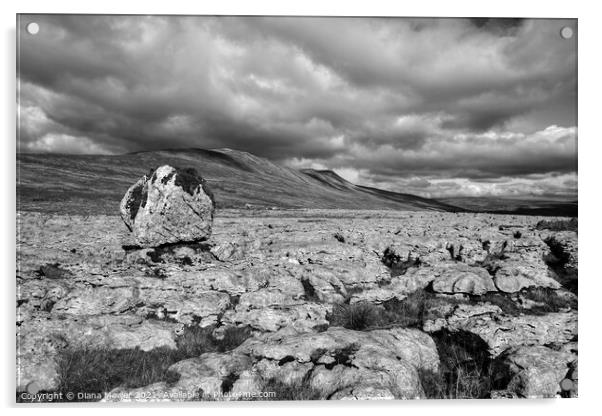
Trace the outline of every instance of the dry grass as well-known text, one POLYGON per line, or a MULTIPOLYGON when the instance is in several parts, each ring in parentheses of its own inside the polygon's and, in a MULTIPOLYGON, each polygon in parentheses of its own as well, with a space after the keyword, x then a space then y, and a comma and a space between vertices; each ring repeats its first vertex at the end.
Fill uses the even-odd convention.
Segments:
POLYGON ((478 399, 489 398, 492 389, 489 382, 491 375, 478 371, 468 371, 463 367, 459 367, 452 373, 434 372, 429 370, 419 369, 419 375, 426 397, 430 399, 478 399))
POLYGON ((126 388, 137 388, 161 381, 174 382, 180 377, 176 374, 170 373, 168 368, 180 358, 185 356, 166 348, 161 348, 150 351, 143 351, 139 349, 124 349, 120 350, 106 349, 68 349, 63 351, 58 362, 59 366, 60 383, 58 391, 66 392, 105 393, 119 386, 126 388))
POLYGON ((379 305, 363 302, 351 304, 336 304, 333 308, 333 312, 328 318, 331 326, 340 326, 354 330, 368 330, 388 326, 411 327, 422 328, 426 321, 444 317, 442 313, 447 309, 439 307, 446 305, 474 305, 488 303, 498 306, 504 314, 512 316, 524 315, 539 315, 568 309, 577 309, 577 299, 569 294, 563 294, 555 289, 536 287, 530 287, 522 290, 515 295, 498 292, 489 292, 481 296, 449 297, 439 296, 427 290, 418 290, 410 294, 403 300, 392 299, 379 305), (541 304, 526 308, 517 302, 519 296, 541 304))
POLYGON ((480 303, 489 303, 493 305, 497 306, 501 309, 504 314, 512 316, 517 316, 526 311, 518 305, 508 294, 497 292, 489 292, 481 296, 473 296, 469 302, 473 304, 480 303))
POLYGON ((212 334, 214 328, 201 328, 196 326, 186 327, 183 334, 176 339, 177 349, 159 348, 148 351, 143 351, 138 348, 132 349, 65 349, 60 352, 58 360, 60 384, 57 391, 65 393, 69 392, 104 393, 117 387, 136 388, 163 381, 169 383, 176 383, 179 376, 168 370, 171 365, 179 361, 190 358, 197 357, 206 352, 223 352, 235 348, 251 335, 247 327, 231 327, 226 329, 222 339, 216 339, 212 334))
POLYGON ((562 311, 562 310, 569 309, 578 310, 578 301, 577 297, 566 292, 563 294, 559 291, 551 288, 539 287, 530 287, 521 291, 520 294, 525 298, 540 304, 529 309, 532 313, 543 314, 562 311))
POLYGON ((435 372, 423 369, 419 370, 420 379, 427 398, 436 399, 476 399, 489 398, 491 391, 505 387, 508 381, 508 372, 505 367, 491 359, 488 350, 488 345, 478 335, 463 331, 451 332, 443 330, 431 334, 436 343, 441 360, 439 372, 435 372))
POLYGON ((340 304, 334 305, 333 312, 329 318, 330 326, 341 326, 348 329, 357 330, 365 330, 377 324, 380 318, 379 309, 377 306, 367 303, 346 304, 340 304))
POLYGON ((429 309, 433 303, 438 301, 433 294, 424 290, 418 290, 402 300, 393 299, 378 305, 362 302, 351 304, 340 304, 334 305, 333 312, 329 318, 330 326, 341 326, 348 329, 359 330, 366 330, 384 326, 421 327, 425 320, 430 318, 429 309))
POLYGON ((302 380, 290 384, 284 383, 276 379, 268 379, 263 389, 266 392, 274 392, 276 396, 263 400, 290 401, 317 400, 326 399, 320 390, 314 388, 310 385, 308 377, 304 377, 302 380))
POLYGON ((564 231, 573 231, 578 232, 578 218, 572 218, 569 220, 543 220, 538 222, 536 226, 537 230, 564 231))

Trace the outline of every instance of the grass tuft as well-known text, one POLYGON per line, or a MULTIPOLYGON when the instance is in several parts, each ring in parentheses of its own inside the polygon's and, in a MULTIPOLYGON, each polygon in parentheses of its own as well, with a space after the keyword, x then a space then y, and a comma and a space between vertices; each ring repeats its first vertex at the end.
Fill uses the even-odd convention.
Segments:
POLYGON ((100 394, 107 392, 119 386, 126 388, 137 388, 161 381, 176 382, 179 376, 168 371, 169 366, 178 361, 178 354, 168 348, 161 348, 150 351, 143 351, 137 348, 116 350, 110 349, 67 349, 61 352, 58 362, 60 379, 59 392, 80 392, 100 394))
POLYGON ((332 315, 330 317, 329 321, 332 326, 341 326, 348 329, 357 330, 364 330, 376 324, 379 319, 379 309, 374 305, 368 303, 360 302, 359 303, 349 304, 338 304, 334 306, 332 315))
POLYGON ((409 257, 405 260, 403 259, 393 250, 388 246, 384 251, 381 259, 382 263, 390 269, 392 277, 400 276, 405 274, 409 268, 415 267, 419 267, 422 263, 420 258, 413 258, 409 257))
POLYGON ((378 327, 389 326, 412 327, 421 327, 426 319, 431 319, 430 308, 439 302, 435 295, 424 290, 419 290, 410 294, 403 300, 394 299, 384 302, 380 305, 376 305, 364 302, 360 302, 352 304, 340 304, 334 305, 333 312, 329 317, 330 326, 341 326, 348 329, 359 330, 366 330, 378 327))

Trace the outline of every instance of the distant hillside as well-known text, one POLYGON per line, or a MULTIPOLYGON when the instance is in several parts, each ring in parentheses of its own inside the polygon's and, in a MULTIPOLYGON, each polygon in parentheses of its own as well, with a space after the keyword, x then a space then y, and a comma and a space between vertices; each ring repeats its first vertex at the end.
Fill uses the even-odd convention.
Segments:
POLYGON ((553 216, 578 217, 578 204, 577 200, 567 201, 536 198, 512 198, 490 197, 453 197, 451 198, 443 198, 439 200, 470 211, 483 212, 487 212, 499 214, 529 215, 544 216, 553 216))
POLYGON ((455 206, 430 199, 354 185, 331 171, 299 170, 284 167, 249 153, 227 149, 212 150, 194 149, 178 149, 135 153, 111 156, 97 155, 17 154, 17 208, 22 210, 79 214, 117 214, 120 200, 128 188, 141 176, 153 168, 163 164, 181 167, 194 167, 208 182, 215 196, 216 203, 219 208, 242 208, 248 204, 257 208, 331 208, 460 211, 455 206))

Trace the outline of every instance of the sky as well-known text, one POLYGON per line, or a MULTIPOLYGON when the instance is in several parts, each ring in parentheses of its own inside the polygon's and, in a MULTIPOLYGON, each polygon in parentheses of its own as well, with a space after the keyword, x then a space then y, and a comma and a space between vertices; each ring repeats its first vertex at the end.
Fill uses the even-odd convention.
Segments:
POLYGON ((19 152, 45 153, 118 154, 129 152, 170 148, 228 148, 246 151, 293 168, 332 169, 350 182, 429 197, 481 196, 577 199, 577 29, 575 20, 527 19, 474 19, 162 16, 28 15, 21 18, 19 30, 18 70, 19 152), (30 21, 39 23, 40 32, 33 36, 23 30, 30 21), (570 39, 561 38, 560 30, 569 25, 576 34, 570 39))

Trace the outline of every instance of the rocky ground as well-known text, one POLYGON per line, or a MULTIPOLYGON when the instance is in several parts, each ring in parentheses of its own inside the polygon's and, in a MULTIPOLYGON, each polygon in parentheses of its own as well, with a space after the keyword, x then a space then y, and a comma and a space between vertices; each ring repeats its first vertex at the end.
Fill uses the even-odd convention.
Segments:
POLYGON ((118 216, 73 216, 23 212, 18 214, 17 259, 17 339, 18 391, 25 391, 33 382, 40 391, 59 392, 70 384, 64 352, 85 351, 91 359, 126 351, 175 357, 164 374, 146 379, 150 385, 121 381, 108 385, 102 400, 151 400, 240 399, 250 392, 274 391, 288 398, 361 399, 436 397, 512 397, 577 396, 577 232, 536 228, 542 218, 468 213, 320 210, 249 210, 217 210, 210 239, 204 243, 139 249, 118 216), (182 350, 182 339, 202 327, 219 348, 200 347, 192 355, 169 353, 182 350), (244 337, 228 346, 220 341, 236 327, 244 337))

